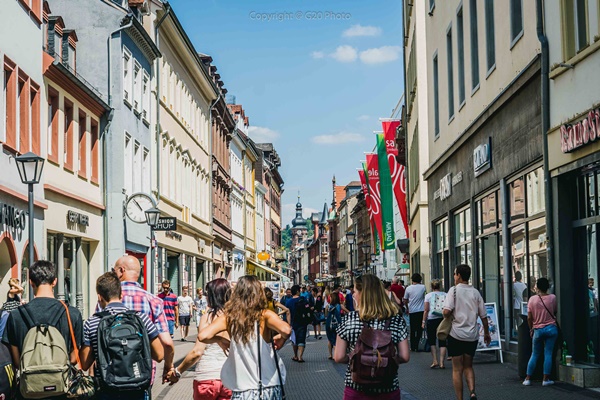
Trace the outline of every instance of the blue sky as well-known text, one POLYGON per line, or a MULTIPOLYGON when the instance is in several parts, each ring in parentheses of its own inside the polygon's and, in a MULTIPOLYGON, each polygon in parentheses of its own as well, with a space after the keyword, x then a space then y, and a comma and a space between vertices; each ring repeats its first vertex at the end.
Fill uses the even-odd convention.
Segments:
POLYGON ((298 189, 307 217, 310 211, 322 210, 324 202, 332 203, 331 179, 335 174, 338 186, 359 178, 356 171, 364 157, 364 152, 372 150, 376 140, 371 132, 382 129, 378 117, 389 117, 403 91, 402 38, 402 6, 400 1, 325 1, 303 0, 258 1, 172 0, 171 4, 198 51, 211 55, 228 91, 245 110, 251 125, 250 136, 257 141, 273 142, 282 160, 281 173, 285 181, 282 203, 284 227, 293 217, 298 189))

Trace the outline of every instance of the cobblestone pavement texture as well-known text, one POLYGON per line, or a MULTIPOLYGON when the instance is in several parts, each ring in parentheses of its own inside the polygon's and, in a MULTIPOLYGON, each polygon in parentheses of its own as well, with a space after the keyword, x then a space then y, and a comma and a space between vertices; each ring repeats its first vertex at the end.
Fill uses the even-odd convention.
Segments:
MULTIPOLYGON (((302 364, 291 361, 292 349, 289 343, 279 352, 286 365, 287 377, 285 388, 288 400, 301 400, 325 398, 329 400, 341 399, 344 387, 343 381, 346 365, 337 364, 327 358, 327 341, 324 335, 322 340, 315 340, 313 336, 308 339, 304 358, 306 362, 302 364)), ((569 384, 559 383, 549 387, 542 387, 540 382, 533 382, 531 387, 524 387, 518 377, 516 365, 497 363, 494 355, 477 353, 475 360, 476 391, 479 399, 501 400, 515 398, 531 400, 588 399, 600 399, 600 392, 582 389, 569 384)), ((451 361, 446 361, 446 370, 430 369, 431 359, 430 353, 412 353, 410 362, 400 366, 399 374, 403 400, 429 400, 454 399, 451 361)), ((185 373, 179 383, 174 386, 155 384, 152 393, 152 400, 192 400, 192 387, 194 375, 193 369, 185 373)), ((193 346, 193 341, 181 342, 176 335, 175 342, 175 359, 177 365, 193 346)), ((465 383, 465 399, 469 399, 465 383)), ((187 340, 194 340, 191 333, 187 340)), ((191 327, 191 331, 195 334, 196 330, 191 327)))

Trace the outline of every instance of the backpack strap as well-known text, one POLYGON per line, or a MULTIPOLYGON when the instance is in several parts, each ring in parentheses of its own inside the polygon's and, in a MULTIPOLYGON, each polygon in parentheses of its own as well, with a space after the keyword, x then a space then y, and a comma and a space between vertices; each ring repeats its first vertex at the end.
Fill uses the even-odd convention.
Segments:
POLYGON ((261 350, 260 335, 261 337, 260 328, 260 320, 258 320, 257 323, 257 339, 258 361, 259 379, 258 386, 260 399, 262 399, 263 388, 262 379, 262 373, 261 354, 261 350))
POLYGON ((26 305, 21 306, 17 308, 17 309, 21 315, 26 325, 28 330, 37 325, 35 322, 34 318, 30 313, 28 310, 26 305))
POLYGON ((101 319, 108 316, 113 315, 108 311, 100 311, 102 312, 98 312, 94 314, 92 315, 101 319))
MULTIPOLYGON (((77 362, 77 366, 80 368, 81 364, 79 356, 79 352, 77 348, 77 344, 69 312, 68 307, 63 301, 60 301, 64 308, 67 316, 68 324, 70 332, 73 350, 75 351, 76 355, 77 362)), ((70 359, 70 353, 69 355, 69 361, 70 359)))

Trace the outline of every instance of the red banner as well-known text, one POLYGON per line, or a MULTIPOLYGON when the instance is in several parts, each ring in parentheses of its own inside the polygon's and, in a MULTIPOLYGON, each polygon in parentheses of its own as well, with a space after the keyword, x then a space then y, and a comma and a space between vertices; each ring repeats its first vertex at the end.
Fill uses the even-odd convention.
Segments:
POLYGON ((377 154, 366 154, 367 175, 368 174, 367 178, 373 216, 380 240, 382 244, 383 233, 382 222, 380 186, 378 158, 377 154))
POLYGON ((406 237, 409 237, 409 232, 407 216, 406 185, 405 166, 399 164, 396 158, 398 151, 395 140, 397 128, 401 125, 401 120, 386 120, 382 122, 389 165, 392 181, 392 185, 395 196, 397 200, 403 225, 406 233, 406 237))
POLYGON ((375 221, 372 208, 370 195, 365 176, 365 169, 359 169, 358 171, 361 183, 362 190, 365 197, 365 200, 369 216, 370 221, 371 233, 373 240, 373 249, 375 249, 376 243, 377 241, 374 235, 378 235, 378 231, 376 231, 375 226, 375 221))

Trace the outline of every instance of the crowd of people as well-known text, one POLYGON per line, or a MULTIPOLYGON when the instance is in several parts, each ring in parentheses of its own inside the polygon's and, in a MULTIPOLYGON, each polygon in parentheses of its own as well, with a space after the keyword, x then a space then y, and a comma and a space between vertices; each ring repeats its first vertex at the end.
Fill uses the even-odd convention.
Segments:
MULTIPOLYGON (((469 399, 476 399, 473 359, 479 338, 478 316, 483 326, 485 343, 490 343, 486 312, 480 292, 469 284, 472 269, 467 265, 458 265, 454 271, 454 286, 444 293, 440 280, 432 280, 428 292, 419 274, 413 274, 409 287, 397 277, 388 283, 369 273, 356 278, 353 285, 314 287, 294 285, 276 294, 253 276, 244 276, 233 284, 224 279, 213 279, 192 298, 184 286, 179 297, 175 295, 168 280, 163 281, 158 296, 148 292, 139 285, 140 265, 136 257, 124 256, 115 262, 114 268, 96 280, 98 302, 95 313, 84 322, 78 309, 54 298, 57 268, 49 261, 37 261, 30 267, 29 276, 34 298, 28 302, 22 300, 23 289, 18 280, 12 279, 0 322, 0 333, 14 371, 20 371, 18 384, 9 373, 17 398, 56 399, 79 398, 146 400, 155 380, 173 385, 178 383, 183 373, 194 366, 193 394, 194 400, 239 399, 281 400, 285 398, 286 368, 278 353, 289 338, 293 348, 292 362, 305 363, 306 338, 311 331, 315 340, 328 339, 328 359, 346 365, 343 399, 400 399, 399 366, 410 361, 411 352, 425 350, 420 344, 427 343, 432 355, 431 369, 444 369, 447 354, 452 363, 452 376, 456 399, 463 399, 463 384, 466 380, 469 399), (188 340, 190 323, 195 320, 198 330, 193 348, 178 365, 174 365, 174 332, 179 326, 182 341, 188 340), (449 322, 447 335, 439 335, 444 322, 449 322), (156 369, 162 361, 162 372, 156 369)), ((548 293, 549 281, 541 277, 537 282, 538 295, 529 299, 529 323, 534 347, 524 385, 529 385, 539 357, 544 352, 544 386, 550 385, 551 354, 557 337, 556 298, 548 293)))

